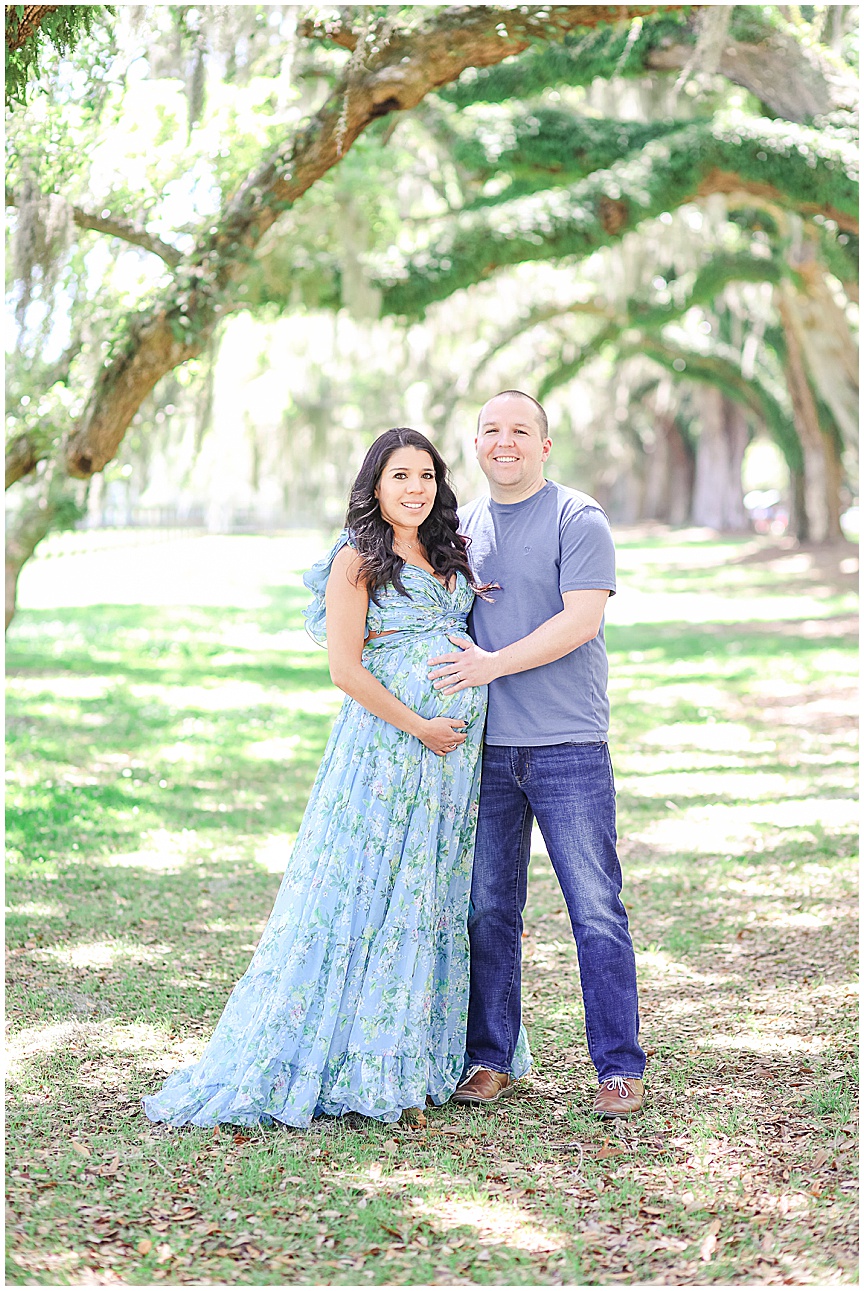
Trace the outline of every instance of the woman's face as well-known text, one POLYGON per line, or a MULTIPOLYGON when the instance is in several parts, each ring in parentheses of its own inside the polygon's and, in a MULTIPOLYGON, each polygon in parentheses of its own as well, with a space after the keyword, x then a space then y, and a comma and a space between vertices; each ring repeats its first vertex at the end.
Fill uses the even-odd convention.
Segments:
POLYGON ((395 527, 405 527, 416 528, 426 520, 431 512, 437 492, 437 485, 432 457, 424 450, 409 446, 395 449, 384 464, 375 493, 383 519, 395 527))

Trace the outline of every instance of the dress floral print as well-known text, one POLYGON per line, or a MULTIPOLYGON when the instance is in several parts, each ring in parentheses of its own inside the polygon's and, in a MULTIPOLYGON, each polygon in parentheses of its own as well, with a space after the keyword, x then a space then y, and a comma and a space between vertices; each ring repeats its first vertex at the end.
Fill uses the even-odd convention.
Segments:
MULTIPOLYGON (((174 1125, 253 1124, 271 1119, 302 1128, 316 1115, 354 1111, 390 1123, 406 1108, 447 1101, 462 1073, 468 997, 467 913, 479 786, 479 762, 486 703, 485 686, 442 697, 427 678, 429 657, 453 649, 447 633, 464 634, 474 592, 460 573, 451 591, 425 570, 408 565, 402 575, 407 597, 389 585, 369 607, 367 631, 394 633, 370 640, 363 650, 363 665, 403 702, 424 716, 450 715, 465 719, 466 742, 442 758, 346 696, 336 720, 270 917, 247 972, 237 984, 199 1062, 172 1073, 158 1094, 143 1099, 148 1118, 174 1125)), ((303 579, 315 596, 306 614, 309 634, 324 643, 324 594, 333 559, 350 538, 344 531, 331 551, 303 579)))

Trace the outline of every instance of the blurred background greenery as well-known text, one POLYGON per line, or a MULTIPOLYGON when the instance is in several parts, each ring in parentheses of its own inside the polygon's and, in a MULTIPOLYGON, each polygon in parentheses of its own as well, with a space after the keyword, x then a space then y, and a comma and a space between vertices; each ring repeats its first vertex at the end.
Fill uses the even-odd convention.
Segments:
POLYGON ((7 617, 9 636, 8 914, 11 1036, 9 1281, 451 1284, 836 1282, 855 1278, 854 733, 857 350, 857 8, 846 5, 321 6, 249 5, 7 6, 7 617), (340 696, 302 626, 302 576, 341 521, 347 487, 369 442, 388 425, 413 424, 439 443, 463 498, 483 488, 471 445, 478 405, 512 385, 540 396, 551 414, 554 478, 597 496, 615 524, 621 582, 608 616, 615 765, 652 1096, 632 1135, 615 1144, 585 1113, 591 1088, 574 950, 542 840, 536 837, 525 945, 525 1010, 539 1062, 511 1115, 431 1113, 429 1134, 341 1126, 322 1134, 155 1138, 137 1099, 201 1046, 269 911, 340 696))
POLYGON ((70 527, 187 526, 219 533, 338 523, 348 484, 369 441, 388 425, 408 424, 431 433, 451 464, 461 496, 482 487, 471 447, 476 408, 498 388, 524 387, 548 403, 555 442, 553 475, 598 497, 614 521, 704 525, 724 533, 756 529, 828 544, 856 532, 857 316, 857 8, 844 5, 780 6, 428 6, 45 6, 40 27, 7 6, 7 219, 9 294, 7 615, 13 612, 18 571, 50 531, 70 527))

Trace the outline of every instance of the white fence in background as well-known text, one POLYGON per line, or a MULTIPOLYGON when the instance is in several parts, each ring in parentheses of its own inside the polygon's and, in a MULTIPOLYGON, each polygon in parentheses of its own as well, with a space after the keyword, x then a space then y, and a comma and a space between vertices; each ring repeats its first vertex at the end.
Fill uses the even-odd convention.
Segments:
POLYGON ((122 509, 107 509, 99 516, 87 515, 73 529, 50 533, 37 547, 34 557, 38 559, 126 548, 142 547, 210 534, 247 534, 266 535, 333 528, 339 523, 338 517, 255 510, 232 507, 194 508, 182 512, 175 508, 159 507, 122 509))

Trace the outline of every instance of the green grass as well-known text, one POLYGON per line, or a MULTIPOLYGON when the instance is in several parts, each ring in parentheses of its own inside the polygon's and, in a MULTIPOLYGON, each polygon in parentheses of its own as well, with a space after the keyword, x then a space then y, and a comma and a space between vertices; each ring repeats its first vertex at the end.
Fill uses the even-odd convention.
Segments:
POLYGON ((7 930, 10 947, 9 1248, 10 1284, 182 1283, 375 1285, 846 1282, 855 1280, 854 833, 855 744, 851 548, 818 555, 764 542, 623 533, 619 546, 622 584, 607 618, 624 887, 638 956, 649 1096, 643 1116, 617 1128, 589 1118, 594 1076, 587 1059, 575 952, 558 887, 540 843, 535 847, 525 937, 525 1015, 538 1063, 518 1096, 488 1111, 443 1107, 421 1124, 386 1127, 352 1118, 299 1131, 167 1131, 146 1122, 137 1100, 203 1045, 265 922, 337 704, 323 654, 302 635, 300 572, 322 539, 202 539, 34 562, 23 576, 23 607, 9 637, 7 930))

